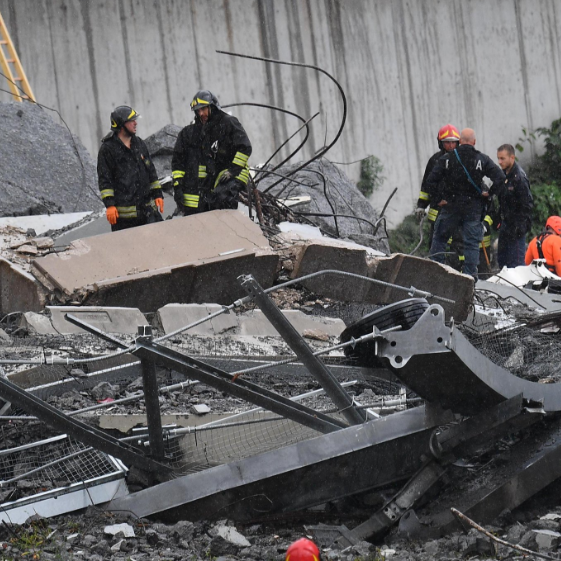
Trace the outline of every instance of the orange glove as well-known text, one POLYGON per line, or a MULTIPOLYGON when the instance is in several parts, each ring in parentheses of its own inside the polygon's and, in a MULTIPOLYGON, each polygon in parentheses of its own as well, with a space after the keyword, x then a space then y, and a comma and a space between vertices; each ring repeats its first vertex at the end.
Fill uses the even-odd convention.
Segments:
POLYGON ((116 207, 115 206, 111 206, 107 208, 106 209, 106 213, 107 219, 111 225, 115 225, 117 223, 117 219, 119 216, 119 214, 116 207))
POLYGON ((159 210, 159 212, 163 214, 164 210, 164 202, 163 198, 157 198, 156 200, 155 198, 155 203, 159 210))

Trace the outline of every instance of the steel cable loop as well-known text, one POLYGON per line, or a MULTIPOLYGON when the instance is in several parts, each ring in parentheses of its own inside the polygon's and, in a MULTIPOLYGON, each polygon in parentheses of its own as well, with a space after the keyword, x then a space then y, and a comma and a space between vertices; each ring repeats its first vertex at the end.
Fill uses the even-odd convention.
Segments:
MULTIPOLYGON (((341 135, 346 121, 347 113, 347 103, 346 96, 343 89, 337 80, 329 73, 318 66, 306 64, 279 60, 242 54, 219 50, 216 53, 237 57, 277 64, 305 68, 313 69, 324 74, 334 82, 342 97, 343 103, 343 115, 340 127, 335 137, 330 144, 319 151, 309 160, 298 167, 290 173, 291 175, 299 171, 304 168, 312 162, 320 158, 332 148, 341 135)), ((267 192, 280 182, 280 180, 265 189, 263 192, 267 192)))
MULTIPOLYGON (((241 102, 221 106, 224 109, 239 106, 249 106, 266 108, 285 113, 295 117, 302 121, 303 125, 281 144, 263 165, 266 166, 281 149, 299 132, 304 128, 306 128, 306 132, 304 140, 301 143, 288 157, 274 167, 273 170, 277 169, 292 158, 304 145, 307 141, 309 136, 309 123, 320 114, 318 112, 307 120, 295 113, 285 109, 270 105, 250 102, 241 102)), ((260 182, 256 179, 256 183, 260 182)))

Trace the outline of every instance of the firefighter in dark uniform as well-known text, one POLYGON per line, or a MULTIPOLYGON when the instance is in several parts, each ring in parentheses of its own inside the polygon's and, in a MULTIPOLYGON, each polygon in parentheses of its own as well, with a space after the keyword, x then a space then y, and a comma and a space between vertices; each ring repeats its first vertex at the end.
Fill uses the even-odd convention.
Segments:
POLYGON ((119 106, 111 114, 111 131, 102 139, 102 143, 98 156, 97 168, 100 193, 112 231, 116 231, 146 224, 162 221, 161 213, 164 207, 162 189, 153 163, 145 143, 136 135, 137 119, 139 115, 129 106, 119 106))
POLYGON ((513 268, 525 264, 526 240, 526 234, 530 230, 532 221, 533 198, 530 189, 529 181, 523 169, 516 163, 514 147, 508 143, 499 147, 497 151, 497 157, 500 167, 506 175, 506 179, 501 185, 498 190, 500 222, 497 259, 499 267, 513 268))
POLYGON ((180 211, 185 215, 219 209, 237 209, 239 191, 246 187, 249 177, 248 159, 252 151, 252 146, 244 129, 238 119, 222 111, 218 99, 209 91, 203 90, 196 93, 191 103, 191 108, 195 113, 195 121, 180 131, 175 147, 172 162, 172 175, 174 182, 174 197, 180 211))
POLYGON ((444 186, 439 204, 440 210, 436 223, 430 253, 431 259, 443 263, 447 242, 451 234, 459 227, 461 228, 464 247, 464 261, 463 272, 477 279, 479 255, 479 245, 483 238, 484 230, 482 221, 486 214, 486 207, 490 193, 482 178, 487 177, 492 181, 491 195, 504 180, 505 176, 501 169, 486 155, 475 149, 476 138, 474 130, 468 128, 461 131, 459 147, 440 158, 427 179, 428 192, 437 193, 440 185, 444 186))
POLYGON ((432 243, 434 229, 434 225, 440 209, 437 205, 441 199, 439 192, 429 193, 427 185, 427 180, 432 170, 440 158, 447 153, 457 148, 459 142, 460 134, 456 127, 448 123, 439 129, 437 136, 439 151, 432 155, 426 166, 417 203, 415 214, 419 221, 425 216, 427 207, 431 206, 428 211, 428 218, 430 226, 428 245, 429 249, 432 243))

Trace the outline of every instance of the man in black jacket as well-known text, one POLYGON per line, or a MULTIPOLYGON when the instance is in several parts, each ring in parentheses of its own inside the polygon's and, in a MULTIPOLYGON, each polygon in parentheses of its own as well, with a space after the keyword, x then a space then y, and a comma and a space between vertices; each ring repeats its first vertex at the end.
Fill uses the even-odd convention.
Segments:
POLYGON ((204 90, 197 92, 190 105, 195 114, 195 121, 181 130, 177 139, 172 160, 172 172, 175 200, 181 212, 186 215, 218 209, 237 209, 238 194, 247 184, 249 177, 248 159, 251 154, 252 146, 244 129, 238 119, 222 111, 217 98, 209 91, 204 90))
POLYGON ((419 222, 426 212, 427 207, 431 206, 428 211, 428 218, 430 226, 428 244, 429 250, 432 243, 435 222, 440 208, 436 205, 441 201, 440 193, 430 193, 427 186, 427 180, 432 170, 440 158, 447 153, 457 148, 459 142, 460 134, 457 128, 450 124, 440 127, 437 136, 439 151, 432 155, 427 163, 423 177, 415 214, 419 222))
POLYGON ((146 145, 136 134, 138 114, 129 106, 119 106, 111 114, 111 131, 104 137, 99 151, 97 169, 101 198, 106 207, 106 215, 113 231, 161 221, 163 209, 163 194, 157 174, 146 145))
POLYGON ((504 173, 488 156, 475 149, 476 138, 473 129, 466 128, 461 131, 459 148, 439 158, 427 181, 429 192, 437 192, 438 187, 442 186, 441 199, 438 204, 440 211, 436 222, 433 240, 430 251, 430 258, 443 264, 447 241, 452 233, 460 226, 463 238, 465 262, 463 268, 464 273, 473 276, 476 281, 479 256, 479 245, 483 237, 482 220, 486 213, 486 205, 490 194, 482 180, 486 175, 492 182, 491 190, 494 191, 505 179, 504 173))
POLYGON ((516 163, 514 147, 508 143, 498 147, 497 156, 500 167, 506 175, 505 181, 500 185, 498 192, 500 223, 497 258, 500 269, 505 266, 509 268, 525 265, 525 249, 526 233, 530 230, 533 205, 533 199, 530 189, 529 181, 523 169, 516 163))

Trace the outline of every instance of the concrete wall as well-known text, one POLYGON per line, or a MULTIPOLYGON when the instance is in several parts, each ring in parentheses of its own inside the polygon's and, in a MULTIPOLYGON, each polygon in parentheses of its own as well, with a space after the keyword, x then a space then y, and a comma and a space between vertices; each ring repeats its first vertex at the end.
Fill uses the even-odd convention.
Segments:
MULTIPOLYGON (((314 64, 333 74, 341 82, 349 101, 347 124, 341 138, 328 155, 335 162, 350 162, 373 153, 384 163, 386 182, 371 200, 379 210, 394 186, 400 188, 388 211, 393 224, 413 208, 426 161, 435 150, 437 128, 446 123, 476 128, 479 149, 494 156, 498 144, 518 141, 522 127, 546 126, 561 114, 561 66, 558 40, 561 29, 561 2, 553 0, 319 0, 0 0, 0 10, 9 28, 38 101, 59 110, 68 124, 95 156, 100 138, 108 130, 110 110, 117 104, 132 104, 143 116, 138 133, 145 137, 167 123, 186 124, 190 119, 189 101, 200 87, 216 92, 222 104, 241 102, 268 103, 300 113, 307 118, 317 111, 322 113, 313 123, 313 137, 299 157, 308 157, 336 135, 343 109, 338 91, 326 77, 314 71, 236 58, 216 53, 221 50, 314 64)), ((299 125, 296 119, 264 109, 243 107, 233 109, 246 128, 254 144, 253 164, 264 161, 299 125)), ((344 168, 354 180, 358 177, 358 163, 344 168)))

